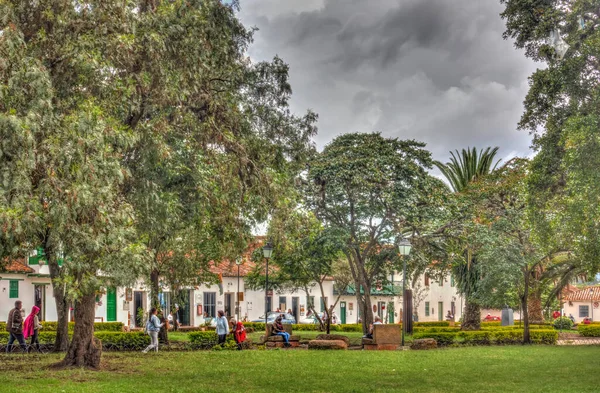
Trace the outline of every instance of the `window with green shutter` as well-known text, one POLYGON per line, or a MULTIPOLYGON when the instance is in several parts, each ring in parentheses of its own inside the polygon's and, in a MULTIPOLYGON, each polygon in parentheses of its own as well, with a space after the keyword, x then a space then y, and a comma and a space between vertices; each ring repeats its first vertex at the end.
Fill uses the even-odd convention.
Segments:
POLYGON ((18 298, 19 296, 19 286, 18 288, 19 281, 17 280, 10 280, 10 284, 9 298, 18 298))
POLYGON ((430 316, 430 304, 429 302, 425 302, 425 316, 430 316))

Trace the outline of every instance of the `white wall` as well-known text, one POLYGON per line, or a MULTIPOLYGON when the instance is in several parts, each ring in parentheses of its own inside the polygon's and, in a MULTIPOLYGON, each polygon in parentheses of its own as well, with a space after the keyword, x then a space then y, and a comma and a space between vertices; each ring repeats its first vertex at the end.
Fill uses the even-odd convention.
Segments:
POLYGON ((39 284, 46 284, 45 319, 49 321, 56 321, 56 309, 49 278, 41 277, 29 277, 24 274, 14 274, 2 273, 2 280, 0 280, 0 321, 6 321, 9 312, 13 308, 16 300, 20 300, 23 304, 23 308, 28 316, 35 303, 35 288, 34 283, 39 284), (19 289, 18 298, 13 299, 9 298, 10 294, 10 279, 20 280, 18 282, 19 289))
POLYGON ((574 301, 570 302, 566 301, 568 302, 564 302, 564 310, 565 316, 573 315, 577 324, 583 321, 584 317, 580 316, 579 309, 580 305, 584 306, 588 306, 589 313, 589 317, 594 321, 600 321, 600 308, 593 307, 592 301, 584 301, 580 302, 574 301))
POLYGON ((464 300, 458 293, 455 286, 451 286, 451 281, 450 276, 446 277, 442 283, 436 282, 433 278, 429 278, 429 286, 425 286, 425 276, 419 277, 421 288, 428 288, 425 293, 424 299, 420 303, 418 307, 418 317, 420 322, 431 321, 439 321, 438 311, 440 301, 442 304, 442 320, 444 320, 447 313, 451 308, 451 302, 455 302, 455 309, 454 320, 457 321, 462 317, 461 303, 464 308, 464 300), (428 301, 430 311, 428 317, 426 314, 426 304, 428 301))

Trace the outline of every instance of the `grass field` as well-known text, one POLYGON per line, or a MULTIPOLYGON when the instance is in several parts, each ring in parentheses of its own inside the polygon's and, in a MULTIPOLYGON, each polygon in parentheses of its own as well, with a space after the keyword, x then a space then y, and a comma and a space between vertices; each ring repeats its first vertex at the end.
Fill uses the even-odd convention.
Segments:
POLYGON ((47 367, 60 358, 56 355, 35 356, 13 355, 0 355, 0 389, 3 393, 26 392, 261 392, 281 391, 312 392, 361 392, 384 391, 409 392, 600 392, 600 377, 598 362, 600 347, 507 346, 503 347, 476 347, 423 351, 370 352, 366 351, 320 352, 306 350, 166 352, 156 354, 124 353, 104 353, 102 371, 69 370, 55 371, 47 367))

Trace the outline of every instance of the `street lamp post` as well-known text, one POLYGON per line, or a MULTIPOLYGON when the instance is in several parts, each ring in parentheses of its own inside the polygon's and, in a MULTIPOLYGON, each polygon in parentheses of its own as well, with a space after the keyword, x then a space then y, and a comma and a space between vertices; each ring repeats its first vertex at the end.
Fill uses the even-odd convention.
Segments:
POLYGON ((272 255, 273 248, 271 243, 267 241, 267 243, 263 248, 263 255, 266 260, 266 273, 265 296, 265 329, 267 329, 268 311, 267 305, 268 303, 268 262, 272 255))
POLYGON ((240 266, 243 262, 243 261, 242 257, 238 257, 236 260, 237 270, 237 289, 236 298, 237 318, 237 322, 241 321, 240 320, 240 295, 239 297, 240 289, 240 266))
POLYGON ((410 254, 411 248, 411 244, 408 240, 404 239, 398 245, 399 252, 402 256, 403 262, 403 310, 402 333, 402 345, 404 348, 405 342, 405 335, 408 322, 409 324, 408 318, 412 318, 412 315, 408 315, 409 313, 408 307, 409 299, 407 298, 406 279, 406 257, 410 254))

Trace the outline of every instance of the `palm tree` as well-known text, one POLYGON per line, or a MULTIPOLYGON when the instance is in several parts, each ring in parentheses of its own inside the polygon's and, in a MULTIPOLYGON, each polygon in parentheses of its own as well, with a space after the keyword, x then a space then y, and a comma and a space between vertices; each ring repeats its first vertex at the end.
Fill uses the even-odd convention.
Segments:
POLYGON ((476 148, 463 149, 461 154, 456 149, 456 154, 450 151, 451 157, 450 162, 444 164, 439 161, 435 161, 435 164, 449 182, 451 187, 454 192, 462 192, 470 182, 474 181, 479 177, 484 176, 493 172, 501 160, 494 162, 495 157, 499 148, 497 147, 493 148, 489 147, 485 150, 481 149, 478 153, 476 148))
MULTIPOLYGON (((462 152, 450 152, 451 156, 450 162, 445 164, 435 161, 437 167, 447 179, 452 190, 457 193, 463 192, 469 184, 481 177, 493 172, 501 160, 494 161, 499 147, 489 148, 479 151, 475 148, 462 149, 462 152)), ((465 263, 457 263, 453 265, 453 271, 459 292, 465 297, 465 310, 463 315, 462 330, 476 330, 480 329, 481 313, 479 304, 473 300, 478 284, 480 276, 477 267, 476 259, 473 254, 473 250, 467 245, 464 254, 465 263)))

